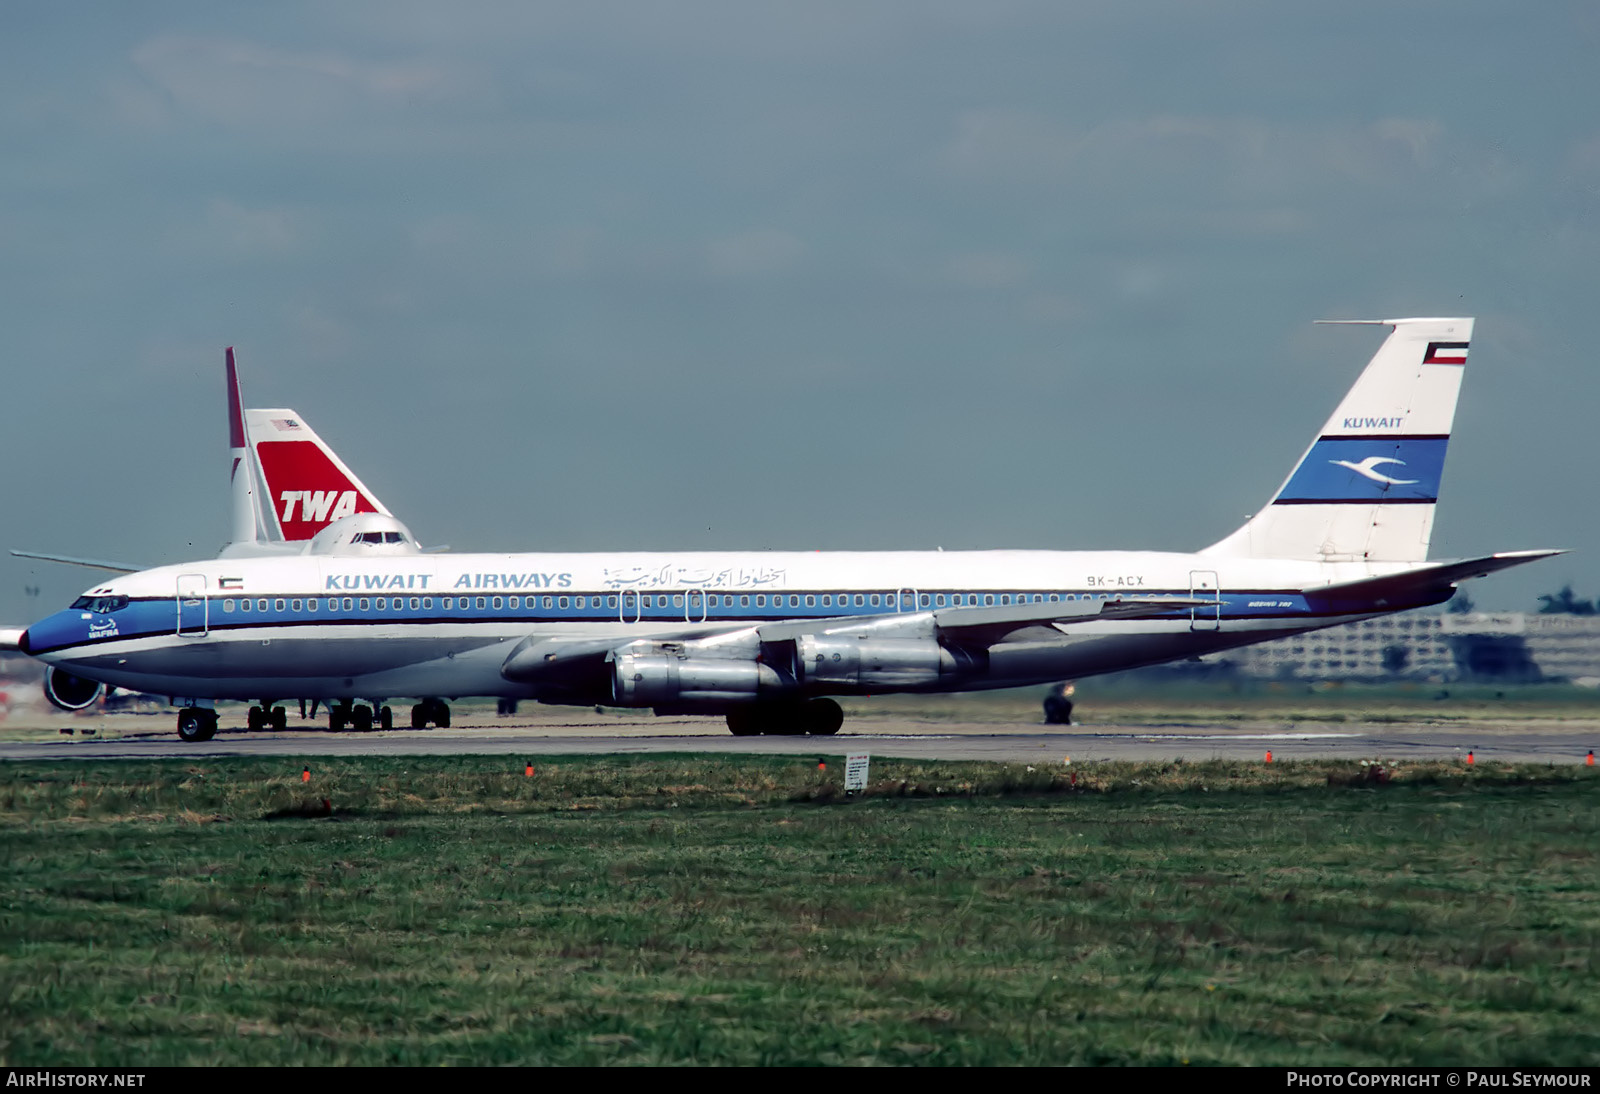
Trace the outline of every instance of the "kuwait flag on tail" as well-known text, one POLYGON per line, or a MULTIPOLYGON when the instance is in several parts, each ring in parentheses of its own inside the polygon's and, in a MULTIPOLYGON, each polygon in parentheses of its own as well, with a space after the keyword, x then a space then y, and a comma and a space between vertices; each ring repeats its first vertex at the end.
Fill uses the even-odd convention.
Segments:
POLYGON ((1452 365, 1465 365, 1469 346, 1469 342, 1429 342, 1423 364, 1452 365))

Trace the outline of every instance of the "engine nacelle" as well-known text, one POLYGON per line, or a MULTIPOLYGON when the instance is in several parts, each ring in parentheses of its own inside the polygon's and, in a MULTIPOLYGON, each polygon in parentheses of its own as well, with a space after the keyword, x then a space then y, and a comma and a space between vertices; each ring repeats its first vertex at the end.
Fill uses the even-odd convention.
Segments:
POLYGON ((46 670, 44 681, 44 692, 49 702, 58 708, 67 711, 77 711, 85 709, 101 698, 105 686, 98 682, 75 676, 58 667, 51 667, 46 670))
POLYGON ((963 667, 954 655, 932 638, 905 639, 807 635, 796 640, 797 665, 802 678, 806 684, 886 688, 909 688, 935 683, 942 677, 956 674, 963 667))
POLYGON ((613 700, 623 706, 679 706, 696 704, 753 701, 759 691, 780 689, 783 681, 771 667, 753 660, 684 657, 675 648, 641 650, 620 650, 613 657, 613 700))

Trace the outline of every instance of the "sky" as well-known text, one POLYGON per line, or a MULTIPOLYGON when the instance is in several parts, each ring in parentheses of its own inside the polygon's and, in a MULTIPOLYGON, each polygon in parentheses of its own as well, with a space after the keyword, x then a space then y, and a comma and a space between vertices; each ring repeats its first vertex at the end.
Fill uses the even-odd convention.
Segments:
MULTIPOLYGON (((1381 328, 1312 326, 1316 318, 1467 314, 1478 318, 1433 538, 1433 558, 1552 546, 1574 554, 1471 584, 1479 607, 1519 611, 1568 581, 1585 597, 1600 592, 1591 496, 1600 396, 1591 324, 1600 294, 1600 8, 1591 3, 917 2, 165 3, 5 4, 0 27, 0 546, 157 564, 214 555, 229 530, 223 348, 236 345, 246 404, 298 410, 423 542, 465 550, 1026 548, 1194 550, 1223 537, 1270 497, 1381 340, 1381 328)), ((95 582, 94 571, 0 559, 0 621, 28 623, 95 582)))

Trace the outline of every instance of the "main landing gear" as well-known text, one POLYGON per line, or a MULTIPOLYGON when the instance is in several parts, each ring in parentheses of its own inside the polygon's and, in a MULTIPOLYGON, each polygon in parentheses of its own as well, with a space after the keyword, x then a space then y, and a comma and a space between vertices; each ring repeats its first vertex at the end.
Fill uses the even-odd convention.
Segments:
POLYGON ((263 730, 267 729, 281 731, 287 729, 287 716, 285 708, 281 706, 274 706, 269 700, 263 700, 261 705, 252 707, 247 711, 247 729, 251 731, 263 730))
POLYGON ((335 732, 350 728, 358 732, 368 732, 375 728, 386 730, 393 729, 393 710, 379 701, 373 701, 372 705, 344 702, 335 703, 329 707, 329 729, 335 732))
POLYGON ((843 710, 836 701, 826 698, 817 698, 802 702, 787 704, 757 704, 730 712, 725 716, 730 730, 735 736, 770 735, 815 735, 832 736, 843 725, 843 710))
POLYGON ((414 706, 411 711, 411 727, 415 729, 426 728, 429 722, 439 728, 450 728, 450 709, 446 703, 436 698, 429 698, 414 706))
POLYGON ((187 743, 196 743, 210 740, 216 733, 218 726, 218 717, 214 709, 197 707, 184 707, 179 712, 177 720, 177 731, 180 739, 187 743))

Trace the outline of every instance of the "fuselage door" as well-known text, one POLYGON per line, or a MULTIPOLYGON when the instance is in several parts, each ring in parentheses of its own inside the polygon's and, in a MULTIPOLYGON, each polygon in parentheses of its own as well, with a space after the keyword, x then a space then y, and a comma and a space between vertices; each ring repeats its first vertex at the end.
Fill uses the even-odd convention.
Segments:
POLYGON ((629 590, 619 591, 619 621, 623 623, 638 623, 642 616, 642 598, 638 592, 629 590))
POLYGON ((204 637, 208 632, 208 602, 206 592, 206 577, 202 574, 182 574, 177 577, 176 601, 177 607, 177 635, 191 637, 204 637))
POLYGON ((1212 601, 1213 603, 1205 607, 1196 607, 1191 609, 1191 631, 1214 631, 1220 629, 1221 594, 1216 571, 1190 571, 1191 584, 1190 595, 1192 599, 1212 601))
POLYGON ((917 606, 917 593, 915 589, 903 587, 896 592, 896 613, 903 613, 915 611, 917 606))
POLYGON ((708 600, 706 592, 702 589, 688 589, 685 594, 685 621, 689 623, 702 623, 706 621, 708 614, 708 600))

